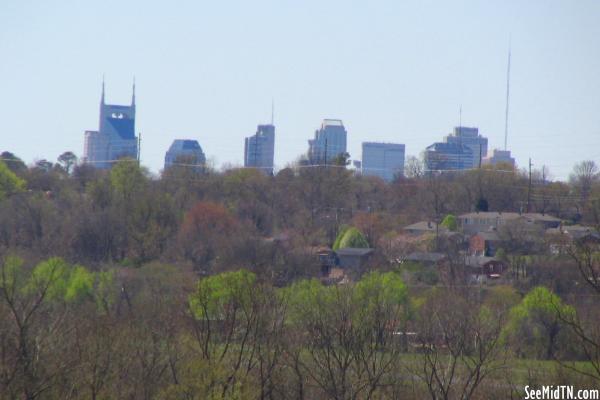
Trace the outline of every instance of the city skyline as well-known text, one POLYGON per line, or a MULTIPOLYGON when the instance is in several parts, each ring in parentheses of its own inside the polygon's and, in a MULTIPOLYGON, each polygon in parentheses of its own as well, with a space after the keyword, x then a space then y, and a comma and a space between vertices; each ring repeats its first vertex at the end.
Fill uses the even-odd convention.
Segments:
POLYGON ((600 85, 599 4, 593 1, 571 2, 510 1, 485 6, 475 1, 441 2, 435 3, 378 1, 367 5, 309 1, 301 6, 267 1, 201 5, 186 1, 173 8, 144 2, 74 5, 64 0, 42 5, 12 1, 4 3, 0 15, 0 52, 4 57, 0 69, 4 86, 0 95, 1 149, 13 152, 28 163, 41 158, 52 160, 68 149, 82 156, 83 132, 97 117, 98 86, 104 72, 111 103, 127 103, 133 74, 138 82, 138 109, 136 113, 136 133, 142 132, 141 162, 155 172, 162 168, 164 153, 173 139, 184 137, 199 140, 208 158, 218 165, 243 165, 243 140, 253 126, 270 121, 271 103, 275 99, 278 137, 275 166, 281 168, 305 152, 306 141, 316 122, 324 118, 342 118, 349 131, 348 152, 358 160, 362 141, 405 143, 407 156, 416 155, 455 125, 477 126, 489 139, 489 149, 503 149, 508 43, 512 36, 508 147, 522 168, 531 156, 535 168, 547 165, 554 178, 566 179, 576 161, 600 158, 600 85), (319 23, 323 15, 337 15, 326 24, 319 23), (269 20, 270 24, 256 24, 255 20, 269 20), (131 26, 132 15, 138 20, 131 26))

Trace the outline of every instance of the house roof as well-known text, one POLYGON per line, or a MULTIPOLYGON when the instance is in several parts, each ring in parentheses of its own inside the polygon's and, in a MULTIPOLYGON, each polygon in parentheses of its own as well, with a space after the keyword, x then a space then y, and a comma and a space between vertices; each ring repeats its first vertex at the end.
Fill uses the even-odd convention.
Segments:
POLYGON ((491 263, 503 263, 502 261, 498 259, 493 257, 479 256, 467 256, 465 260, 465 264, 468 266, 473 267, 479 267, 484 266, 491 263))
POLYGON ((482 238, 486 241, 499 241, 500 239, 497 233, 498 232, 492 231, 481 231, 483 232, 479 232, 475 235, 473 236, 478 236, 482 238))
POLYGON ((463 219, 468 218, 483 218, 490 219, 495 218, 503 220, 513 220, 517 219, 522 218, 535 222, 560 222, 561 220, 553 216, 547 214, 535 213, 522 213, 522 214, 514 212, 473 212, 460 215, 459 218, 463 219))
POLYGON ((374 249, 370 248, 343 248, 335 251, 335 253, 339 256, 363 256, 368 255, 374 252, 374 249))
POLYGON ((415 252, 408 255, 405 260, 409 261, 424 262, 438 262, 446 258, 446 255, 442 253, 428 252, 415 252))
MULTIPOLYGON (((428 221, 419 221, 419 222, 409 225, 403 228, 405 230, 414 230, 431 232, 435 232, 436 230, 436 225, 434 222, 428 221)), ((441 232, 445 232, 449 230, 446 227, 439 225, 438 229, 440 233, 441 232)))

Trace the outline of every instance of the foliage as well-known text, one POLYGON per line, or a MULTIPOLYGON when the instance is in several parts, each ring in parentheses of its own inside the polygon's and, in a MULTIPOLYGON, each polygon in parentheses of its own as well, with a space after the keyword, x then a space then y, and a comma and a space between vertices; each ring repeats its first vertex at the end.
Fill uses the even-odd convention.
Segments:
POLYGON ((352 227, 347 227, 349 228, 343 230, 338 236, 334 244, 333 249, 334 250, 345 248, 368 248, 369 244, 363 234, 356 228, 352 227))
POLYGON ((12 194, 20 191, 24 189, 25 185, 25 181, 22 179, 16 176, 14 172, 10 170, 4 162, 0 160, 0 200, 12 194))
POLYGON ((452 215, 453 214, 449 214, 445 216, 440 225, 444 227, 453 232, 457 230, 458 227, 457 220, 456 216, 452 215))

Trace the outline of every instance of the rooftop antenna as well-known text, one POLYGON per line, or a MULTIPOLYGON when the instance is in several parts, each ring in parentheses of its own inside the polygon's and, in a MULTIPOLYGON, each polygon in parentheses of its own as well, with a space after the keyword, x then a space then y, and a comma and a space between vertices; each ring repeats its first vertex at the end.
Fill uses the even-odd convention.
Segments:
POLYGON ((506 152, 507 148, 508 125, 509 108, 510 78, 511 53, 511 40, 509 36, 508 62, 507 65, 507 75, 506 92, 506 96, 505 119, 505 128, 504 149, 506 152))
POLYGON ((462 103, 459 107, 459 135, 462 130, 462 103))
POLYGON ((271 125, 274 125, 274 100, 272 97, 272 102, 271 119, 271 125))
POLYGON ((135 91, 136 87, 135 78, 135 74, 133 77, 132 95, 132 106, 135 106, 135 91))
POLYGON ((104 104, 105 100, 105 76, 103 72, 102 79, 102 87, 101 100, 101 104, 104 104))

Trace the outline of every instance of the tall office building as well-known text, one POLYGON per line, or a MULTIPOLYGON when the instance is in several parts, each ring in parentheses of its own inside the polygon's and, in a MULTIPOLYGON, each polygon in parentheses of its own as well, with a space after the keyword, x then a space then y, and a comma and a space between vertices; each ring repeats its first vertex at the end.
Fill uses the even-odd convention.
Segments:
POLYGON ((166 170, 174 164, 182 163, 198 171, 202 170, 206 162, 205 155, 197 140, 179 139, 173 141, 168 151, 166 152, 165 157, 164 169, 166 170))
POLYGON ((309 140, 308 161, 312 164, 329 164, 338 156, 347 152, 347 132, 341 120, 331 119, 324 119, 320 128, 316 130, 314 139, 309 140))
POLYGON ((455 143, 438 142, 427 147, 424 154, 425 167, 428 172, 436 171, 457 170, 468 169, 473 168, 473 156, 472 151, 468 146, 455 143))
POLYGON ((258 125, 256 134, 245 138, 244 157, 244 166, 258 168, 264 173, 269 175, 273 174, 274 160, 275 125, 271 124, 267 124, 265 125, 258 125))
POLYGON ((454 128, 453 133, 445 137, 443 142, 435 143, 425 149, 425 163, 426 169, 431 171, 438 170, 458 170, 476 168, 482 163, 483 159, 487 156, 488 144, 488 139, 479 134, 478 128, 458 126, 454 128))
POLYGON ((377 176, 388 182, 392 181, 395 177, 404 174, 405 148, 405 144, 366 142, 362 142, 362 174, 369 176, 377 176))
POLYGON ((491 165, 495 166, 499 164, 508 164, 512 167, 516 166, 515 165, 515 159, 511 156, 511 152, 508 150, 504 150, 494 149, 492 155, 483 159, 483 165, 491 165))
POLYGON ((96 167, 106 169, 111 167, 116 160, 126 157, 136 159, 138 156, 138 139, 135 135, 135 113, 136 109, 135 100, 135 85, 134 83, 131 105, 114 105, 105 103, 105 89, 103 81, 100 108, 100 118, 98 131, 85 131, 84 138, 84 154, 83 161, 96 167))
POLYGON ((448 143, 463 145, 469 147, 471 151, 473 159, 472 163, 473 167, 478 167, 482 159, 487 156, 488 146, 488 139, 480 135, 477 127, 466 127, 460 126, 454 128, 454 132, 445 138, 445 142, 448 143))

